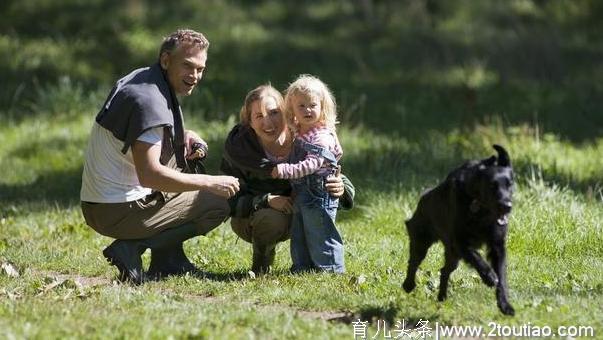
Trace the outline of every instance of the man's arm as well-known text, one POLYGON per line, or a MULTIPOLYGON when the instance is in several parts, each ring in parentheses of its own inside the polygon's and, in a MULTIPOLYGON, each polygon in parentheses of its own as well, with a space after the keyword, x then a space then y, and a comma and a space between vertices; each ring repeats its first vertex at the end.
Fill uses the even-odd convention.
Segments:
POLYGON ((233 196, 239 191, 239 183, 237 178, 230 176, 217 176, 194 174, 185 174, 163 165, 159 162, 161 150, 161 145, 157 144, 153 145, 145 142, 135 141, 132 146, 132 154, 138 178, 142 186, 156 190, 167 192, 180 192, 202 190, 208 191, 226 198, 233 196))
MULTIPOLYGON (((229 199, 232 216, 237 217, 248 217, 256 210, 270 207, 276 210, 286 213, 292 213, 292 202, 290 196, 279 195, 275 195, 268 193, 253 194, 242 189, 237 195, 229 199)), ((222 158, 221 171, 226 174, 238 177, 244 184, 245 182, 243 172, 232 164, 227 158, 222 158)), ((342 193, 343 191, 343 184, 342 186, 342 193)))

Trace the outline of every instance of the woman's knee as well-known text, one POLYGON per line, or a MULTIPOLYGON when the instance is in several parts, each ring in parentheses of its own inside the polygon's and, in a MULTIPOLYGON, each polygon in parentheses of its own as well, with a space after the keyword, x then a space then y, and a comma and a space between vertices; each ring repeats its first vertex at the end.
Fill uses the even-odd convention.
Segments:
POLYGON ((252 239, 256 242, 263 244, 272 244, 289 239, 290 233, 291 215, 272 209, 262 209, 255 212, 251 219, 252 239))
POLYGON ((242 218, 232 217, 230 221, 233 232, 242 239, 247 242, 252 243, 252 233, 250 224, 248 218, 242 218))

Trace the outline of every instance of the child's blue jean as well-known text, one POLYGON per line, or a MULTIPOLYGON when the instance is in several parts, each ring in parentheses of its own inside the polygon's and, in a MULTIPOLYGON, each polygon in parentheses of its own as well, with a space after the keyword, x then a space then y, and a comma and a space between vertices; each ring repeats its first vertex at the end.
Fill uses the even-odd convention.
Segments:
POLYGON ((292 273, 317 269, 323 271, 339 273, 345 272, 343 242, 335 225, 335 221, 338 204, 338 199, 331 197, 324 189, 324 177, 316 175, 309 175, 293 184, 297 194, 294 204, 291 231, 291 256, 293 264, 291 269, 292 273))

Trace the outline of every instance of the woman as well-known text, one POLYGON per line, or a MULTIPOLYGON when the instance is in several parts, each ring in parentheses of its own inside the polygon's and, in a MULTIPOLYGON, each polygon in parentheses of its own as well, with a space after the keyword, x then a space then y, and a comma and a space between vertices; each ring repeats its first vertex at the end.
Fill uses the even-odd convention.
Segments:
MULTIPOLYGON (((241 189, 238 195, 230 200, 232 211, 231 225, 234 232, 240 237, 253 245, 252 271, 260 274, 268 272, 274 260, 276 243, 289 239, 292 208, 291 187, 287 180, 270 178, 275 163, 287 162, 293 146, 294 136, 288 127, 282 112, 283 98, 279 91, 269 85, 261 85, 247 94, 244 104, 240 112, 240 122, 231 131, 226 141, 221 168, 225 174, 239 178, 241 189)), ((340 207, 350 209, 353 205, 354 187, 345 176, 329 178, 326 188, 333 197, 340 197, 340 207)))

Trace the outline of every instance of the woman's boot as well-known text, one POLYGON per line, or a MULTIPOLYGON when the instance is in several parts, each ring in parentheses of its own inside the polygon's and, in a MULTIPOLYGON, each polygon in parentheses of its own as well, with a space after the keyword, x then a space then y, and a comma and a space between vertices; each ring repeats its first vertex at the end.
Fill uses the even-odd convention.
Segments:
POLYGON ((252 266, 251 270, 258 275, 265 274, 269 273, 271 265, 273 264, 276 250, 275 251, 276 244, 266 245, 258 245, 255 241, 253 244, 252 266))

